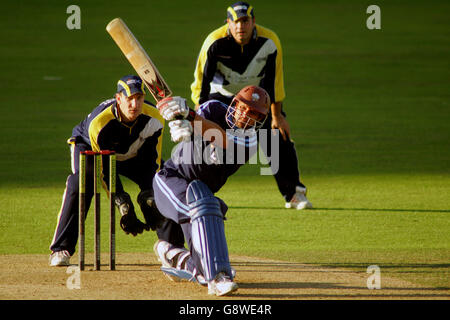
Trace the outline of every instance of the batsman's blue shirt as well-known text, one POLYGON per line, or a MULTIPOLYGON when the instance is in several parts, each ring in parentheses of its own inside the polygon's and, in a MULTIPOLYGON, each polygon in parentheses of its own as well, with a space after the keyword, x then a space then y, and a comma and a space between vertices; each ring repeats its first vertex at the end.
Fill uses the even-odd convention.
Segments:
MULTIPOLYGON (((199 106, 197 113, 204 118, 214 122, 227 132, 228 146, 225 150, 217 146, 202 137, 200 133, 196 135, 195 122, 194 125, 194 133, 191 137, 191 141, 180 142, 176 147, 172 154, 171 159, 165 162, 164 169, 176 171, 178 175, 182 177, 189 182, 198 179, 207 184, 210 189, 213 193, 217 192, 226 182, 228 178, 233 174, 255 154, 257 150, 257 135, 255 130, 233 130, 228 127, 226 120, 226 115, 228 106, 217 100, 210 100, 199 106)), ((221 137, 221 135, 206 131, 217 138, 221 137)))

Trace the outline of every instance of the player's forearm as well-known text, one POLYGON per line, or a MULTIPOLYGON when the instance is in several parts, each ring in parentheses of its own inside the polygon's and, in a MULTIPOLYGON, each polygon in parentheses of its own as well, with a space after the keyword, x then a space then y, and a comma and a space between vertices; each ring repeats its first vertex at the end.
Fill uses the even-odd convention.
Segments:
POLYGON ((275 102, 271 104, 271 111, 272 117, 277 117, 281 116, 282 106, 282 102, 275 102))
POLYGON ((194 130, 194 134, 198 134, 201 132, 203 139, 207 140, 212 142, 215 146, 220 147, 225 149, 227 146, 227 136, 225 131, 217 124, 200 116, 200 115, 196 114, 192 124, 194 130))

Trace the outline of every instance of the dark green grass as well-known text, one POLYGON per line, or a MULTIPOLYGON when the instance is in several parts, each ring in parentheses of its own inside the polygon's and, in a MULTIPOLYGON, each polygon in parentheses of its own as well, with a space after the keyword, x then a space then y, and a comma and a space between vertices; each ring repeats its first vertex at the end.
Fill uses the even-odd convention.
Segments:
MULTIPOLYGON (((244 166, 218 194, 230 205, 226 227, 231 253, 365 270, 368 265, 379 264, 383 271, 431 286, 449 288, 450 232, 450 131, 449 127, 450 113, 450 24, 447 15, 450 5, 447 1, 378 1, 382 18, 382 30, 370 31, 365 27, 367 1, 258 1, 254 4, 258 22, 276 31, 283 45, 286 97, 285 106, 299 156, 301 172, 315 210, 303 212, 285 210, 273 178, 260 176, 258 166, 244 166)), ((114 95, 116 79, 133 71, 105 30, 106 23, 118 16, 122 17, 144 46, 176 94, 189 97, 195 61, 202 42, 208 32, 219 26, 225 17, 225 4, 221 1, 175 1, 154 3, 149 1, 100 1, 78 1, 82 15, 82 29, 71 31, 66 28, 68 3, 61 1, 30 1, 6 1, 1 14, 0 86, 2 95, 0 125, 0 254, 29 253, 47 253, 54 229, 66 178, 70 170, 69 151, 65 143, 75 125, 101 101, 114 95), (62 78, 56 81, 43 80, 48 76, 62 78)), ((149 252, 156 237, 149 232, 134 239, 118 231, 118 251, 149 252)), ((169 156, 172 145, 166 131, 164 157, 169 156)), ((135 199, 136 188, 127 182, 127 188, 135 199)), ((105 225, 103 239, 107 238, 105 225)))

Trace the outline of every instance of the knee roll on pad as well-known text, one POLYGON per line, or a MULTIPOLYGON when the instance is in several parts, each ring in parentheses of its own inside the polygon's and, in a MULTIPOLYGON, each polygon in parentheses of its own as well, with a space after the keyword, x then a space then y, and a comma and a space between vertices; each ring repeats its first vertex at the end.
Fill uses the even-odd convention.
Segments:
POLYGON ((189 184, 186 194, 186 199, 189 206, 189 214, 191 218, 192 234, 192 243, 193 249, 200 259, 205 279, 208 281, 213 280, 219 272, 224 272, 231 277, 231 269, 229 261, 228 250, 225 235, 223 217, 220 203, 210 190, 207 185, 198 180, 194 180, 189 184))

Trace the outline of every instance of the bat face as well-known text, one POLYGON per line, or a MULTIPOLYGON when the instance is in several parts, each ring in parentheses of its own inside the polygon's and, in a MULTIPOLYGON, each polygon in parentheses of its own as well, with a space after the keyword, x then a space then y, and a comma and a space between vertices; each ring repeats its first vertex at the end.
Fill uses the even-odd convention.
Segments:
POLYGON ((137 71, 139 75, 144 82, 148 89, 154 97, 156 101, 161 100, 171 95, 171 92, 167 85, 163 82, 161 80, 155 73, 153 67, 148 64, 141 67, 139 71, 137 71))
POLYGON ((172 92, 154 64, 141 45, 123 21, 119 18, 115 18, 107 25, 106 29, 137 73, 141 78, 151 94, 157 102, 172 95, 172 92))

